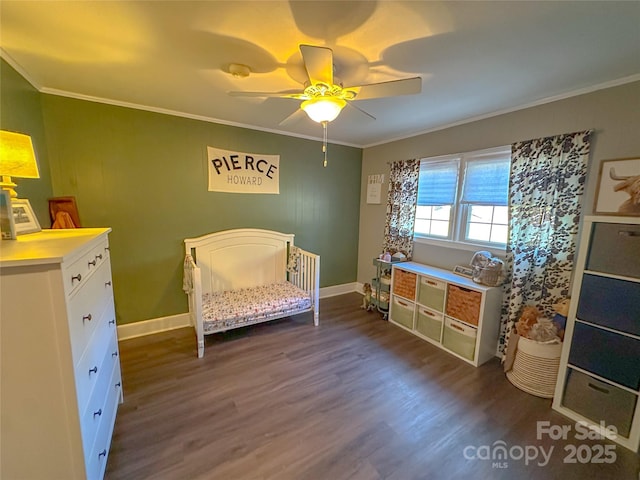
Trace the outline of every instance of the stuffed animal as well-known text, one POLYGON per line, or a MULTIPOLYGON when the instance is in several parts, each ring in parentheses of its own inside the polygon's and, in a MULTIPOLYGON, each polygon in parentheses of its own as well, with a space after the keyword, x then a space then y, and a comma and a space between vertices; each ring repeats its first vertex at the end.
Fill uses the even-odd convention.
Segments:
POLYGON ((524 306, 521 316, 515 326, 517 334, 523 337, 528 338, 529 333, 533 325, 537 323, 540 313, 536 307, 532 306, 524 306))
POLYGON ((529 339, 537 342, 546 343, 558 342, 559 338, 557 325, 551 319, 543 317, 539 317, 536 323, 531 328, 528 334, 529 339))
POLYGON ((363 302, 361 308, 367 310, 365 311, 370 311, 374 308, 371 302, 372 292, 372 288, 370 284, 366 282, 363 286, 363 292, 364 294, 363 298, 363 302))

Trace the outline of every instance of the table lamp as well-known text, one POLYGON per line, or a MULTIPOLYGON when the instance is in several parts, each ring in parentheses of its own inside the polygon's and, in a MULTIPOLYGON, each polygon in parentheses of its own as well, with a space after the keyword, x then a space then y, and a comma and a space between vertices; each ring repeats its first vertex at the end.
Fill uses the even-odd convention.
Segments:
POLYGON ((1 130, 0 133, 0 174, 2 177, 0 184, 0 188, 4 189, 9 191, 11 198, 16 198, 17 194, 14 188, 16 184, 12 182, 11 177, 26 178, 39 178, 39 173, 32 141, 29 135, 1 130))

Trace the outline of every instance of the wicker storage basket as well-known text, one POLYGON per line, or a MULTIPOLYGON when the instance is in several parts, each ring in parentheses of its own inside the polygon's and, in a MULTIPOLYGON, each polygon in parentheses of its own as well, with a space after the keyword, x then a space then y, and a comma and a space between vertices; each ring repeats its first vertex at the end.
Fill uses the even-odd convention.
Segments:
POLYGON ((506 375, 509 381, 518 388, 533 395, 544 398, 553 398, 559 366, 562 347, 561 343, 546 344, 537 342, 520 336, 518 342, 512 369, 506 375))
POLYGON ((394 269, 393 288, 393 293, 403 297, 407 299, 414 300, 415 296, 417 280, 417 275, 414 273, 405 271, 401 269, 394 269))
POLYGON ((478 325, 482 295, 481 293, 476 291, 450 284, 449 283, 446 304, 446 313, 447 315, 472 325, 478 325))

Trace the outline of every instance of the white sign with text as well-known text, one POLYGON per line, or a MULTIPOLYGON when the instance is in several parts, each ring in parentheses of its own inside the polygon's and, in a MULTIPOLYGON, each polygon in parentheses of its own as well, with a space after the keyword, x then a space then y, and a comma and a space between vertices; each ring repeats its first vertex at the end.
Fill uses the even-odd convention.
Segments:
POLYGON ((279 194, 279 155, 269 155, 225 150, 214 147, 207 147, 208 169, 209 180, 208 185, 208 191, 234 193, 279 194))

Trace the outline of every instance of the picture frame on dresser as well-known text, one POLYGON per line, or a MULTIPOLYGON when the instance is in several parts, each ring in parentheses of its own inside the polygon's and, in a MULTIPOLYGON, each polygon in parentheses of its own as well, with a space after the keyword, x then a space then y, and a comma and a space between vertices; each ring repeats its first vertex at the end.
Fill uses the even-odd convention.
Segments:
POLYGON ((16 235, 35 233, 41 231, 41 227, 33 209, 28 199, 22 199, 14 198, 11 202, 16 235))
POLYGON ((605 160, 601 162, 600 167, 598 185, 594 207, 594 214, 603 215, 640 216, 640 156, 632 158, 605 160))
POLYGON ((9 192, 6 190, 0 190, 0 234, 2 240, 15 240, 16 238, 15 224, 11 207, 11 200, 9 192))

